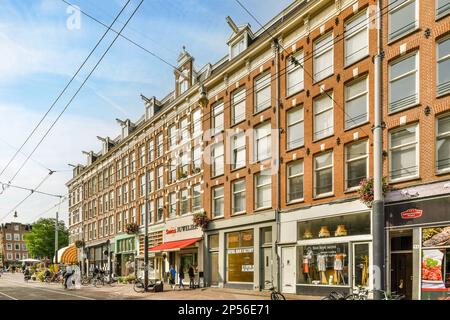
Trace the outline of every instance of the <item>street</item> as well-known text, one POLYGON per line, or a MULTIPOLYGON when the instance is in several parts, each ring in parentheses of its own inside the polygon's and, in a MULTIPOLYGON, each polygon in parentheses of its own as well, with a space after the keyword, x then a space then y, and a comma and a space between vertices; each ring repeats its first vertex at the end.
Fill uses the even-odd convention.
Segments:
MULTIPOLYGON (((165 291, 161 293, 135 293, 131 284, 115 284, 112 286, 105 285, 104 287, 98 288, 91 286, 83 286, 78 290, 65 290, 60 284, 52 283, 45 283, 34 281, 24 282, 22 273, 5 273, 0 278, 0 300, 173 300, 269 300, 269 292, 258 292, 220 288, 207 288, 191 290, 187 289, 183 290, 173 290, 166 285, 165 291)), ((291 300, 306 299, 310 300, 320 298, 318 297, 291 295, 286 295, 286 299, 291 300)))

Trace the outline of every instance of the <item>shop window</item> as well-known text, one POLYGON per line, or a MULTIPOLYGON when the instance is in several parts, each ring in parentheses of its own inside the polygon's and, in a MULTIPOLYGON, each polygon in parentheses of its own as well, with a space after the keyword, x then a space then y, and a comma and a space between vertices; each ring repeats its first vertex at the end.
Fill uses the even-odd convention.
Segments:
POLYGON ((437 137, 436 146, 437 158, 436 167, 438 172, 450 170, 450 115, 446 115, 437 119, 437 137))
POLYGON ((286 87, 286 95, 289 96, 293 95, 295 93, 299 92, 304 89, 304 72, 303 68, 304 58, 303 51, 299 51, 286 59, 287 61, 286 87))
POLYGON ((286 114, 287 118, 287 150, 294 149, 300 147, 304 145, 304 111, 303 106, 300 106, 289 109, 286 114))
POLYGON ((314 42, 313 49, 313 60, 314 78, 314 82, 317 82, 327 77, 333 73, 334 60, 333 53, 333 33, 329 33, 314 42))
POLYGON ((254 84, 254 112, 257 113, 270 107, 271 105, 271 72, 267 72, 255 79, 254 84))
POLYGON ((353 127, 358 126, 368 121, 368 77, 363 78, 351 82, 345 86, 345 128, 349 129, 353 127))
POLYGON ((246 187, 245 183, 245 179, 239 179, 241 180, 234 181, 232 184, 232 214, 235 214, 245 212, 245 191, 246 187))
POLYGON ((346 189, 350 189, 359 187, 360 181, 368 177, 368 141, 359 142, 350 144, 345 147, 346 171, 346 189))
POLYGON ((418 144, 418 125, 414 123, 414 125, 394 131, 390 133, 390 168, 389 173, 392 181, 417 177, 419 172, 418 169, 418 157, 419 157, 417 148, 418 144))
POLYGON ((218 249, 219 247, 219 234, 214 234, 209 236, 209 241, 208 241, 210 250, 211 249, 218 249))
POLYGON ((288 174, 288 183, 287 187, 288 191, 287 199, 289 203, 290 202, 303 199, 303 178, 304 174, 303 165, 303 160, 299 160, 288 164, 287 168, 288 174))
POLYGON ((314 161, 314 169, 315 173, 314 186, 314 196, 317 197, 332 194, 333 190, 333 152, 331 151, 315 156, 314 161))
POLYGON ((368 55, 369 46, 368 19, 367 9, 349 20, 345 25, 345 65, 348 66, 354 63, 368 55))
POLYGON ((442 227, 424 228, 422 230, 421 277, 421 300, 439 300, 448 299, 450 291, 450 226, 446 226, 442 227))
POLYGON ((246 93, 245 88, 241 89, 236 90, 238 91, 233 92, 231 100, 232 108, 232 123, 233 125, 245 120, 246 102, 246 93))
POLYGON ((370 212, 365 213, 351 214, 342 216, 311 220, 298 222, 298 240, 304 240, 321 238, 340 237, 344 236, 367 235, 371 233, 370 216, 370 212))
MULTIPOLYGON (((324 285, 338 285, 345 286, 349 285, 348 278, 349 271, 348 264, 348 243, 339 243, 337 244, 302 246, 298 247, 299 262, 298 283, 301 284, 324 285)), ((368 264, 367 266, 367 273, 368 271, 368 264)))
POLYGON ((254 247, 253 230, 247 230, 245 231, 235 232, 227 234, 227 278, 228 282, 253 282, 254 274, 254 247))
POLYGON ((225 103, 221 102, 212 107, 212 126, 213 134, 215 134, 220 133, 223 129, 224 131, 224 104, 225 103))
POLYGON ((333 101, 328 94, 324 94, 314 99, 313 103, 314 115, 314 124, 313 122, 314 129, 314 133, 313 140, 319 140, 329 136, 333 135, 334 131, 334 126, 333 101))
MULTIPOLYGON (((437 90, 437 96, 448 94, 450 91, 450 36, 446 36, 444 39, 439 41, 437 45, 437 90)), ((450 2, 447 1, 447 7, 450 12, 450 2)))
POLYGON ((246 163, 246 137, 244 132, 241 132, 231 137, 232 149, 232 169, 236 169, 239 168, 244 167, 246 163))
POLYGON ((409 33, 418 28, 418 11, 417 7, 416 0, 404 0, 400 1, 394 0, 389 0, 388 6, 390 6, 389 12, 388 23, 389 24, 388 37, 389 41, 397 39, 409 33))
POLYGON ((419 101, 418 86, 419 82, 418 61, 418 52, 417 52, 406 57, 402 57, 393 62, 389 66, 389 112, 395 112, 416 105, 419 101))

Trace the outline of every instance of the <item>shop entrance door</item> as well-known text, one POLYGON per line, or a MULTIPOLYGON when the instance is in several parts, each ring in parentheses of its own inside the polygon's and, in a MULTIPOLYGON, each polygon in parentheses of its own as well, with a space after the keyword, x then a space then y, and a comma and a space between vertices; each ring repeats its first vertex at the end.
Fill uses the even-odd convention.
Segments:
POLYGON ((272 254, 272 247, 266 247, 261 249, 262 252, 261 257, 262 258, 261 265, 261 278, 262 284, 261 282, 261 287, 265 289, 269 289, 273 284, 272 283, 273 279, 272 274, 273 265, 272 254), (268 281, 269 283, 266 282, 268 281))
POLYGON ((296 293, 296 283, 295 260, 295 247, 281 247, 282 264, 281 268, 282 276, 282 286, 281 290, 285 293, 296 293))
POLYGON ((405 252, 401 253, 391 253, 391 291, 400 294, 405 295, 409 301, 412 297, 412 253, 410 252, 408 253, 405 252))
POLYGON ((219 284, 219 257, 218 252, 211 252, 210 255, 211 260, 210 261, 210 276, 211 274, 210 285, 213 286, 218 286, 219 284))
POLYGON ((364 287, 370 287, 372 282, 369 270, 371 253, 371 248, 369 242, 365 242, 363 243, 353 243, 353 287, 361 286, 364 287))

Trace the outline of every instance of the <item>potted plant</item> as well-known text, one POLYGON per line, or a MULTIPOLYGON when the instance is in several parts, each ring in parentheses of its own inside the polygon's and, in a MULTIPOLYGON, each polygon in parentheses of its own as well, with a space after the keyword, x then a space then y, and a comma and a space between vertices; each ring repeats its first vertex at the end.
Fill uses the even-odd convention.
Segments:
MULTIPOLYGON (((371 179, 365 179, 361 180, 360 185, 360 187, 358 191, 359 196, 361 201, 367 205, 369 207, 371 207, 373 203, 374 199, 374 193, 373 178, 369 178, 371 179)), ((382 177, 382 184, 383 194, 387 192, 389 189, 389 187, 386 180, 386 177, 382 177)))
POLYGON ((84 245, 84 241, 82 240, 76 240, 75 242, 75 246, 78 248, 82 248, 84 245))
POLYGON ((203 210, 199 212, 193 214, 193 223, 194 225, 202 228, 202 230, 205 230, 207 227, 210 221, 206 214, 207 213, 203 210))
POLYGON ((136 223, 128 223, 126 226, 126 230, 127 234, 135 234, 139 232, 139 225, 136 223))

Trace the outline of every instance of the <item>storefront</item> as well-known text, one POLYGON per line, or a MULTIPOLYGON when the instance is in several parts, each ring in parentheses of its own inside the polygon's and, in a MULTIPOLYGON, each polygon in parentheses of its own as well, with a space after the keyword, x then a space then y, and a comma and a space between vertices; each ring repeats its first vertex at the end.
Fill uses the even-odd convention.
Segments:
POLYGON ((89 273, 92 273, 95 268, 96 267, 100 269, 105 271, 109 270, 109 266, 108 251, 110 247, 110 242, 103 240, 95 242, 92 242, 86 245, 84 250, 85 250, 86 261, 89 273))
POLYGON ((137 253, 136 246, 136 235, 123 234, 115 237, 115 251, 114 271, 117 276, 127 276, 135 273, 135 269, 136 265, 135 258, 137 253))
POLYGON ((281 231, 281 241, 278 249, 281 259, 281 291, 287 293, 325 295, 332 291, 351 291, 353 287, 362 286, 372 290, 372 246, 371 223, 371 211, 358 200, 341 203, 321 205, 293 211, 282 213, 280 217, 281 231))
POLYGON ((209 254, 205 260, 206 282, 207 286, 226 287, 231 287, 244 289, 257 290, 277 284, 277 261, 275 253, 275 243, 277 231, 274 211, 264 212, 253 215, 243 215, 227 219, 213 221, 209 224, 206 237, 205 248, 209 254))
POLYGON ((385 196, 387 201, 385 209, 388 251, 388 285, 390 290, 406 295, 408 299, 435 300, 450 299, 450 194, 449 182, 443 182, 394 191, 385 196))
MULTIPOLYGON (((196 284, 203 280, 203 232, 201 228, 193 225, 193 215, 186 215, 168 220, 166 220, 165 227, 163 234, 163 243, 159 245, 150 248, 149 253, 155 257, 155 262, 161 263, 160 271, 164 277, 172 265, 176 269, 177 275, 176 283, 179 283, 179 273, 181 269, 184 274, 183 284, 189 285, 189 278, 188 271, 191 266, 194 270, 196 284)), ((167 282, 167 277, 164 278, 167 282)))
MULTIPOLYGON (((149 252, 148 256, 149 258, 149 280, 160 280, 164 279, 165 271, 166 273, 164 259, 161 253, 149 252)), ((159 245, 163 243, 163 237, 165 226, 162 222, 161 224, 149 226, 148 229, 148 247, 149 249, 159 245)), ((144 273, 144 234, 139 235, 139 255, 137 258, 137 272, 139 276, 143 277, 144 273)))

